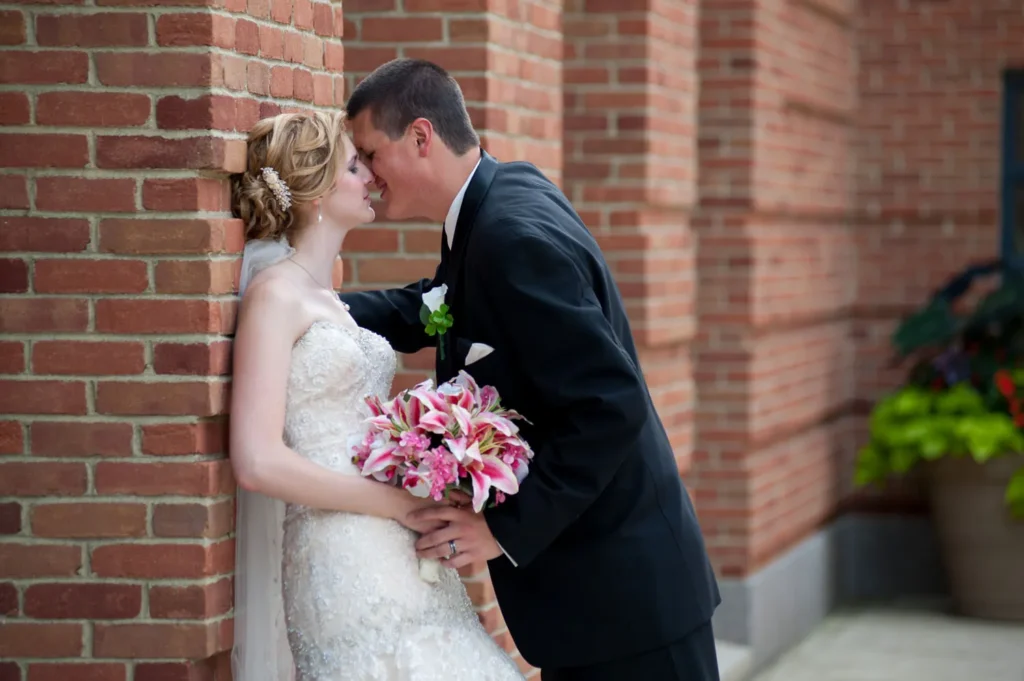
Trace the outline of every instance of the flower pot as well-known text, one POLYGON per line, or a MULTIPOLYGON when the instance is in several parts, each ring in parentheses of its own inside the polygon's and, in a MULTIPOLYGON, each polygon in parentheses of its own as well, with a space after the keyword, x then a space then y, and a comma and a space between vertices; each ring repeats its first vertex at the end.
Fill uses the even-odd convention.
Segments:
POLYGON ((979 618, 1024 622, 1024 522, 1011 517, 1003 499, 1007 484, 1015 471, 1024 465, 1024 456, 999 456, 982 465, 967 457, 959 458, 945 457, 929 465, 929 480, 933 517, 948 575, 952 599, 960 614, 979 618))

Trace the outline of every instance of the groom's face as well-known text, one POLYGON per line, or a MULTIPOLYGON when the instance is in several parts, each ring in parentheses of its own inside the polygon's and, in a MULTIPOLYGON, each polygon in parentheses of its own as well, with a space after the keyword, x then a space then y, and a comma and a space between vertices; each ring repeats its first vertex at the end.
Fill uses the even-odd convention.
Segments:
POLYGON ((353 140, 364 162, 374 175, 374 183, 379 191, 385 218, 392 220, 401 220, 421 217, 423 203, 419 195, 422 185, 417 176, 421 163, 415 141, 409 133, 393 140, 373 125, 371 112, 364 110, 351 121, 353 140))

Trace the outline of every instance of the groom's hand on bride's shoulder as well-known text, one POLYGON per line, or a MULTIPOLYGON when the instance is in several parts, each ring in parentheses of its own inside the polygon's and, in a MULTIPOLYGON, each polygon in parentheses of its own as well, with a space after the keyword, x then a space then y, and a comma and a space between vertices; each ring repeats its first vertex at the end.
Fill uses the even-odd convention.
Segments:
POLYGON ((502 555, 501 549, 491 532, 483 515, 452 506, 419 510, 412 514, 417 521, 427 522, 442 521, 446 526, 425 534, 416 542, 417 555, 421 558, 432 558, 441 559, 445 565, 457 569, 473 563, 491 560, 502 555), (453 541, 456 551, 454 555, 450 552, 453 541))

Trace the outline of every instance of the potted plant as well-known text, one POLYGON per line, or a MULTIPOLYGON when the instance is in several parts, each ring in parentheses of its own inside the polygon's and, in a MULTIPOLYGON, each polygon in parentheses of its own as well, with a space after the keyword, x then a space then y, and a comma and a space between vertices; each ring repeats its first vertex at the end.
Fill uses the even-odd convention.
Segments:
POLYGON ((905 474, 923 464, 926 469, 932 513, 956 609, 965 615, 1024 622, 1024 438, 1024 272, 1016 265, 999 260, 968 269, 953 279, 897 328, 892 339, 897 361, 911 365, 904 384, 878 402, 870 415, 870 440, 857 454, 855 484, 883 484, 890 476, 905 474), (973 306, 958 305, 972 285, 993 275, 1000 275, 997 286, 973 306))

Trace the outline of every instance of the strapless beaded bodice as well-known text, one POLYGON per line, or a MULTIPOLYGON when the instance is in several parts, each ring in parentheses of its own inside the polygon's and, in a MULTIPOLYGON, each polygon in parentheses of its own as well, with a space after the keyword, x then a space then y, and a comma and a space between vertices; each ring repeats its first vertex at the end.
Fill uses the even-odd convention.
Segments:
POLYGON ((351 328, 332 321, 316 321, 293 347, 286 406, 285 439, 287 445, 304 456, 325 467, 352 474, 356 473, 349 448, 353 439, 365 431, 364 419, 370 414, 363 400, 372 394, 387 400, 396 370, 396 355, 387 340, 369 330, 358 327, 351 328))
MULTIPOLYGON (((477 681, 524 681, 518 669, 481 626, 455 569, 443 568, 439 583, 427 583, 420 577, 414 544, 416 535, 395 521, 367 515, 311 509, 288 504, 283 537, 282 586, 288 635, 296 673, 294 681, 449 681, 456 678, 477 681)), ((369 330, 323 321, 314 323, 293 347, 286 402, 285 441, 299 454, 329 469, 357 476, 351 448, 367 430, 367 395, 388 399, 398 360, 388 341, 369 330)))

